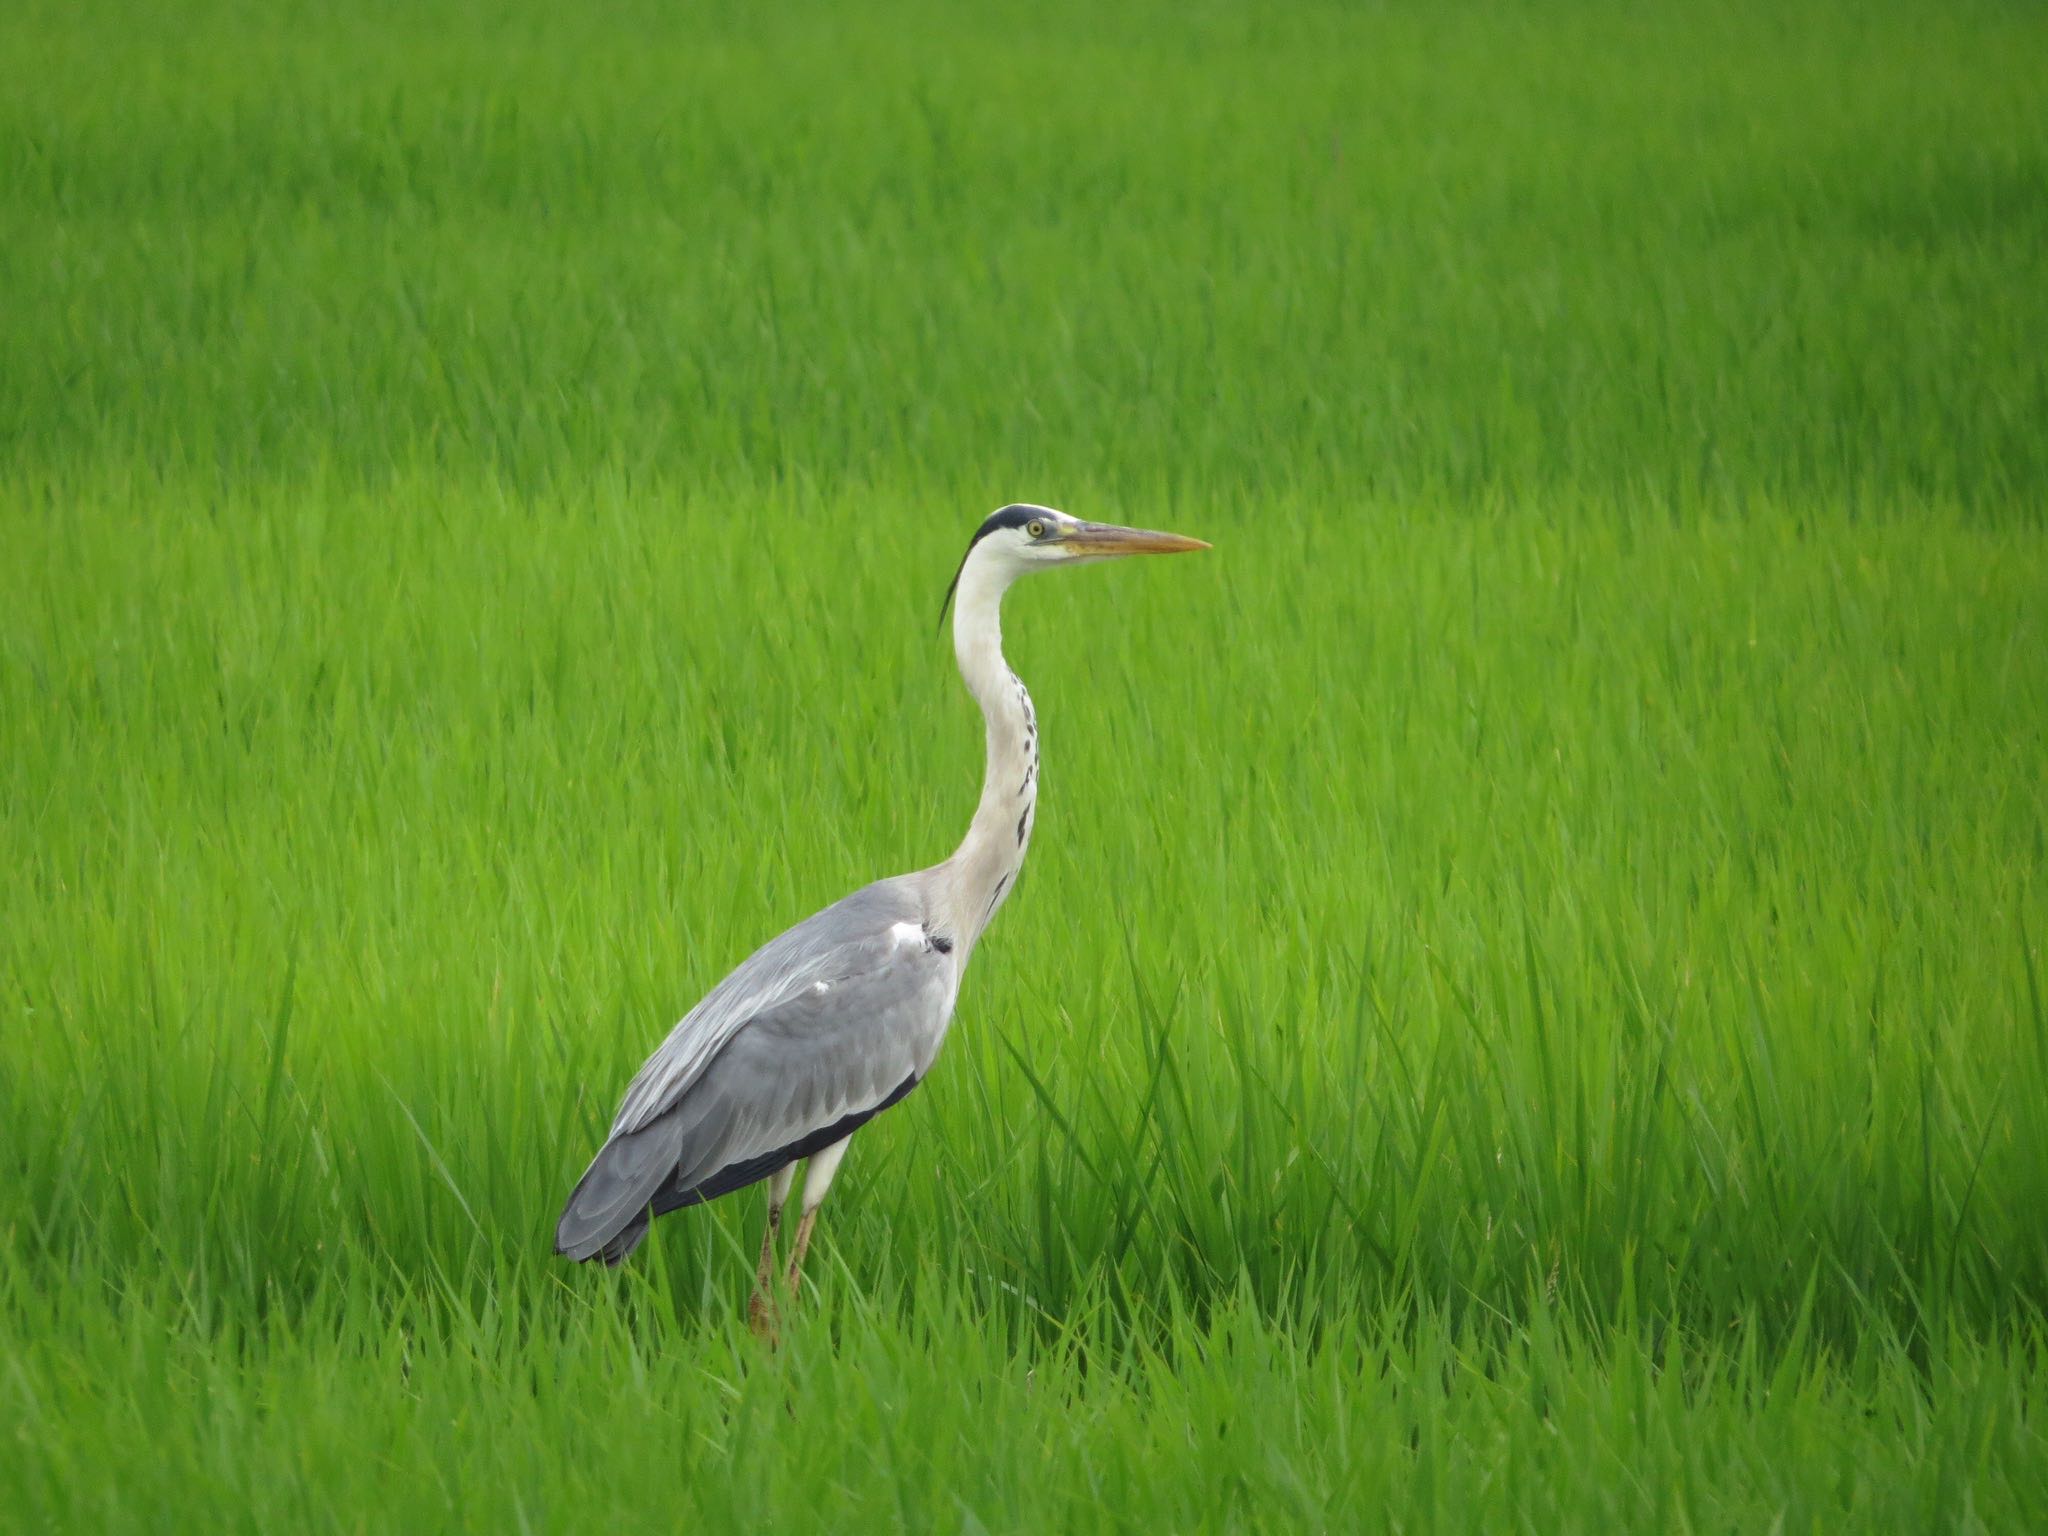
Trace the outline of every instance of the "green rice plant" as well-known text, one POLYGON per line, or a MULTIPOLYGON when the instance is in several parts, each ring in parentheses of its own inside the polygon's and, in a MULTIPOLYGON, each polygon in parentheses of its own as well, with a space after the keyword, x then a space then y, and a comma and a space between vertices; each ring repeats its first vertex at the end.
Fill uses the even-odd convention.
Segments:
POLYGON ((49 1528, 560 1528, 596 1520, 1065 1528, 2020 1529, 2041 1502, 2048 1186, 2043 634, 2048 204, 2042 22, 2014 7, 918 8, 185 8, 29 3, 0 20, 0 668, 0 1523, 49 1528), (867 879, 942 857, 972 808, 981 737, 932 620, 973 519, 1017 496, 1213 539, 1205 561, 1024 586, 1006 621, 1045 728, 1041 828, 930 1084, 862 1132, 824 1218, 815 1289, 766 1355, 736 1327, 762 1212, 750 1195, 669 1220, 624 1272, 572 1270, 548 1254, 551 1221, 633 1067, 678 1014, 762 938, 867 879))

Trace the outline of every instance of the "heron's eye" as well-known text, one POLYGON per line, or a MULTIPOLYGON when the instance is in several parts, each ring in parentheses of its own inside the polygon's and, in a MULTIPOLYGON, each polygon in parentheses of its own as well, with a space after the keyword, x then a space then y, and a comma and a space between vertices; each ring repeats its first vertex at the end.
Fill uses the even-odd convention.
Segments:
POLYGON ((1026 525, 1027 536, 1035 540, 1043 537, 1046 531, 1046 524, 1041 520, 1033 520, 1026 525))

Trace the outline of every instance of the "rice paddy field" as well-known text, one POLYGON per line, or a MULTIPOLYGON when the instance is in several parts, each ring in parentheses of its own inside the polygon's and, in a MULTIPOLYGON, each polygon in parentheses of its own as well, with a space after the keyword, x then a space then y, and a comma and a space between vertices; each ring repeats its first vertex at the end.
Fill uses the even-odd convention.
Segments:
POLYGON ((0 1527, 24 1530, 2021 1531, 2048 1506, 2048 17, 2027 4, 906 5, 9 4, 0 17, 0 1527), (1010 499, 1207 537, 1212 554, 1037 579, 1011 594, 1007 643, 1044 722, 1042 821, 1020 888, 981 947, 932 1080, 857 1137, 775 1350, 740 1315, 764 1212, 753 1192, 668 1219, 616 1274, 554 1259, 552 1222, 645 1051, 757 942, 857 885, 950 852, 979 789, 981 730, 933 620, 975 522, 1010 499))

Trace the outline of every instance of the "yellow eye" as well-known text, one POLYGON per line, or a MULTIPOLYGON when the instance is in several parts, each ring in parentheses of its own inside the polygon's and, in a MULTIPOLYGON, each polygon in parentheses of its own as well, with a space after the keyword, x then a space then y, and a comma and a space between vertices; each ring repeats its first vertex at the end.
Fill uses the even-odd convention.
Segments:
POLYGON ((1028 536, 1033 539, 1038 539, 1044 536, 1046 529, 1045 523, 1041 520, 1033 520, 1026 525, 1026 531, 1028 536))

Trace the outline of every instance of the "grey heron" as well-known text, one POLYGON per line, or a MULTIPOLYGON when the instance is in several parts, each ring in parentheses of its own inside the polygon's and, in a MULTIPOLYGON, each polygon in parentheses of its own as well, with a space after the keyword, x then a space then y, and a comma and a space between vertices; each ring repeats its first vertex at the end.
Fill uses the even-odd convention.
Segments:
POLYGON ((808 1159, 800 1217, 784 1281, 794 1294, 818 1211, 855 1131, 923 1081, 945 1038, 968 960, 1020 871, 1031 836, 1039 778, 1036 718, 1030 696, 1001 651, 1000 602, 1012 582, 1030 572, 1111 557, 1201 550, 1206 543, 1179 535, 1086 522, 1047 507, 1017 503, 992 513, 976 530, 948 593, 957 667, 986 719, 986 768, 978 806, 960 847, 941 864, 870 884, 799 923, 757 950, 688 1012, 647 1060, 626 1090, 608 1137, 571 1194, 556 1229, 557 1253, 618 1265, 642 1241, 652 1218, 766 1180, 768 1212, 750 1315, 759 1327, 772 1315, 777 1234, 798 1161, 808 1159))

